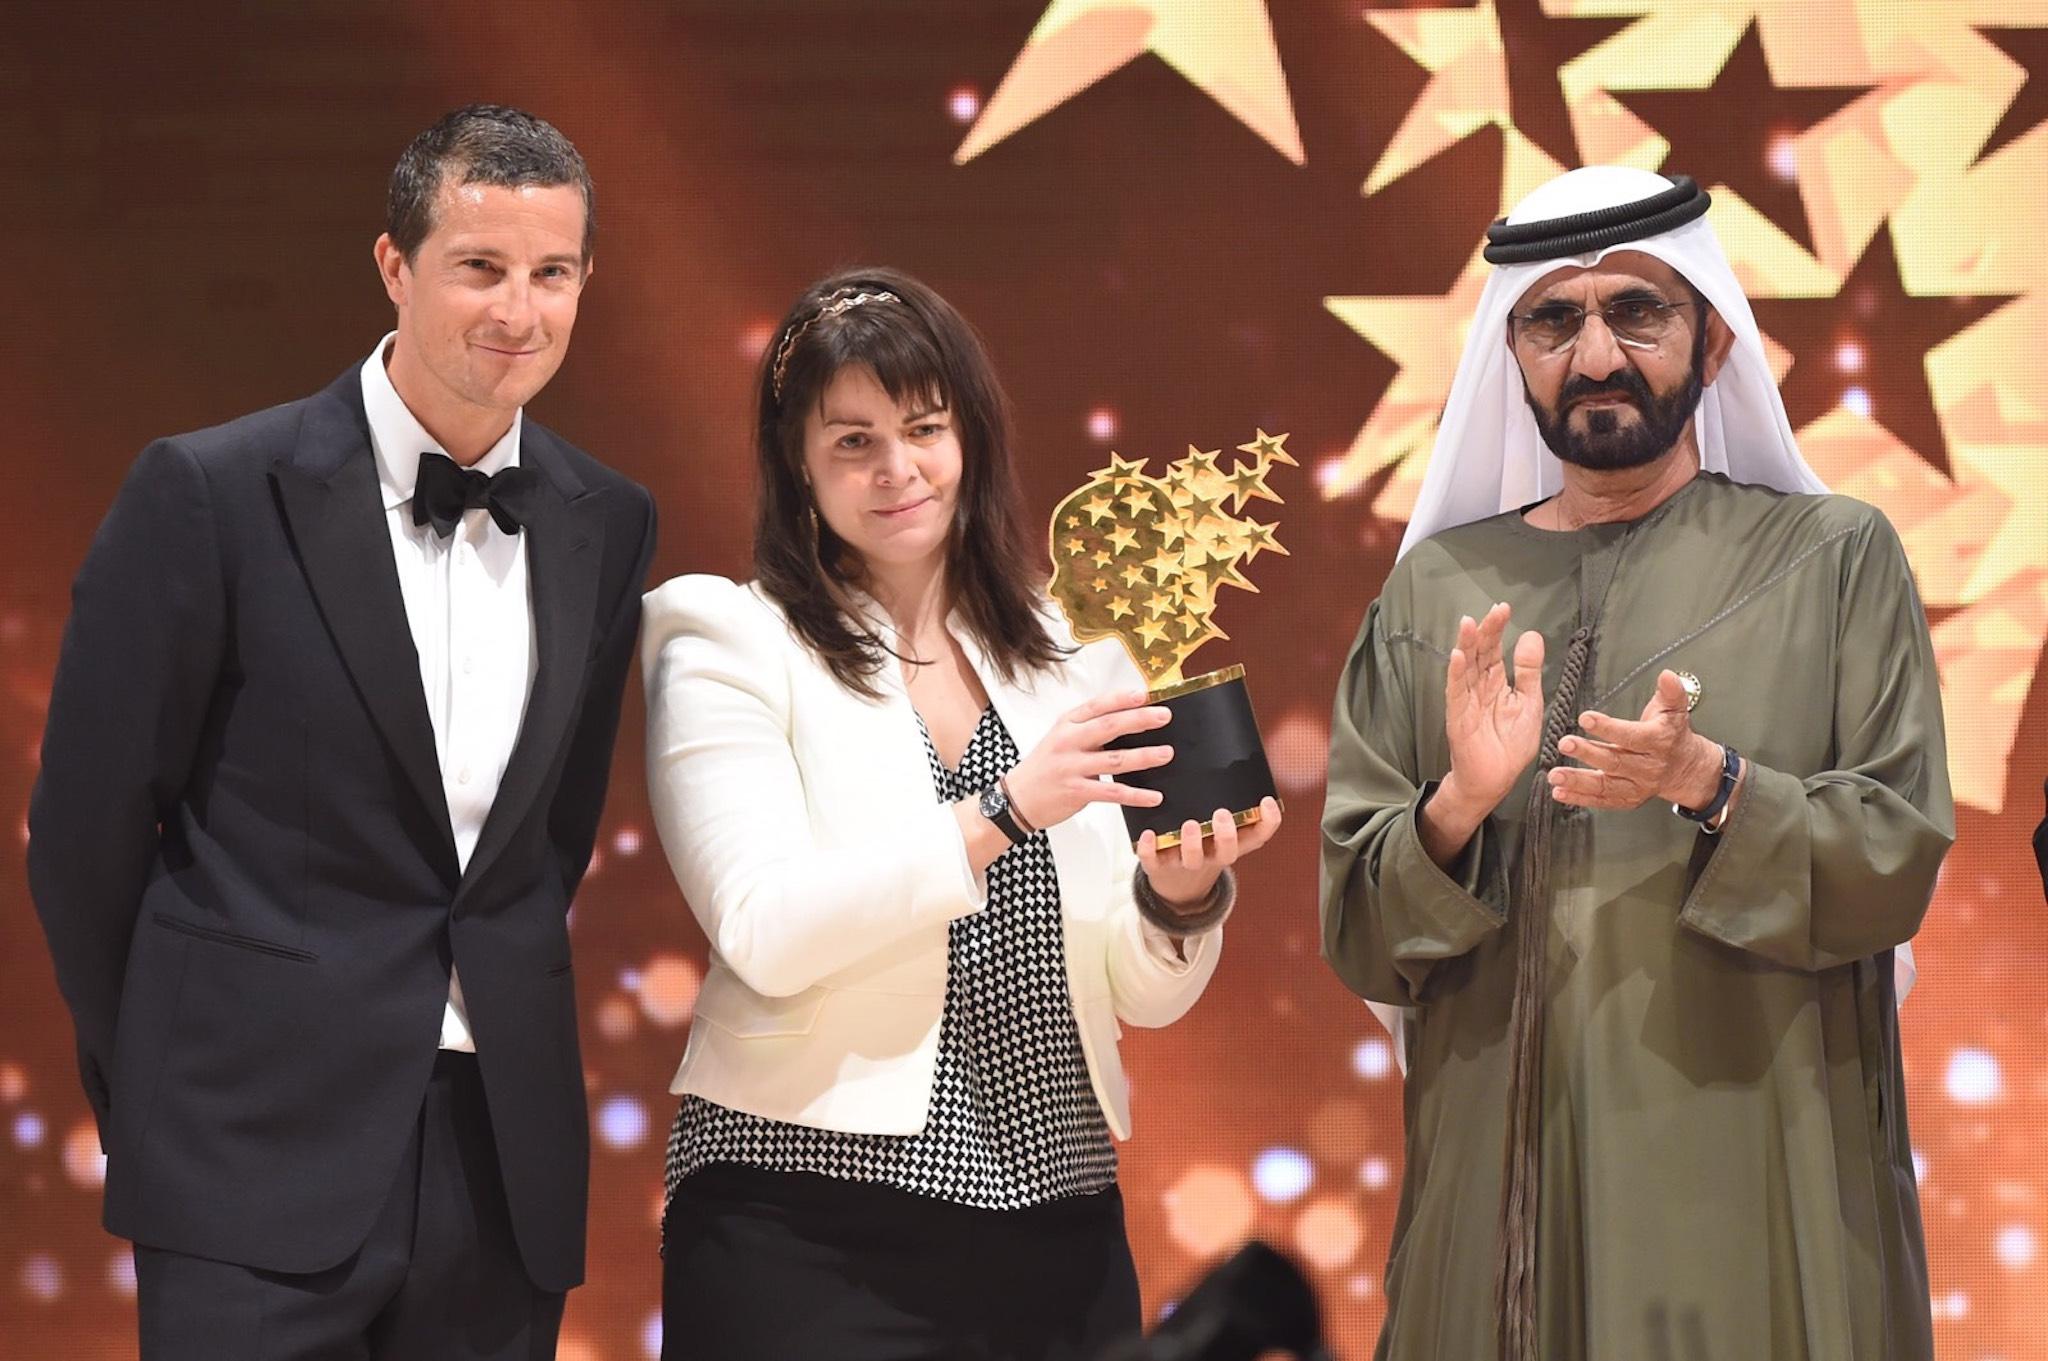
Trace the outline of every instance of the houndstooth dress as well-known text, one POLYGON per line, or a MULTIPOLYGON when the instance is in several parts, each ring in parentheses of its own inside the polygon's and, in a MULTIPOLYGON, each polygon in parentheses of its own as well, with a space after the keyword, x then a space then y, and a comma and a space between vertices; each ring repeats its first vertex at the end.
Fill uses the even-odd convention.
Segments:
MULTIPOLYGON (((786 1123, 733 1110, 692 1095, 683 1099, 666 1147, 666 1189, 671 1197, 684 1177, 715 1162, 890 1185, 914 1193, 981 1209, 1013 1209, 1106 1189, 1116 1184, 1117 1156, 1087 1069, 1068 989, 1060 898, 1050 844, 1042 831, 1000 856, 987 870, 988 901, 984 910, 950 923, 947 985, 931 1103, 923 1131, 907 1136, 848 1133, 786 1123)), ((939 802, 978 796, 1017 762, 1019 752, 992 705, 981 716, 956 773, 947 769, 919 719, 939 802)))

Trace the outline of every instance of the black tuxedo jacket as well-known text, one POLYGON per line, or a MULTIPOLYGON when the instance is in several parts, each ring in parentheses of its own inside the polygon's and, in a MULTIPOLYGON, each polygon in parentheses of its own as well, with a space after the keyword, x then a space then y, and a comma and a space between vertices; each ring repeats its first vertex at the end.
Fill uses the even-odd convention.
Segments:
POLYGON ((108 1155, 104 1224, 119 1237, 180 1252, 296 1274, 335 1266, 363 1242, 393 1182, 434 1062, 452 962, 459 966, 518 1244, 536 1286, 562 1291, 582 1279, 589 1139, 565 913, 592 851, 655 532, 649 494, 528 419, 520 452, 546 490, 526 531, 538 667, 518 741, 466 871, 459 871, 432 732, 390 542, 356 367, 318 395, 146 448, 101 526, 75 584, 30 812, 29 883, 76 1028, 83 1077, 108 1155))
MULTIPOLYGON (((2037 867, 2043 882, 2044 896, 2048 896, 2048 816, 2045 816, 2033 834, 2032 843, 2037 863, 2037 867)), ((2044 800, 2048 800, 2048 782, 2044 782, 2044 800)))

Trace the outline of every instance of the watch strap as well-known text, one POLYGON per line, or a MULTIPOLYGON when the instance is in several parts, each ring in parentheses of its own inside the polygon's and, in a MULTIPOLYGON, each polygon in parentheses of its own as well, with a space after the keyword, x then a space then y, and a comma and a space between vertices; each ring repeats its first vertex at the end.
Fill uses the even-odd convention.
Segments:
POLYGON ((1741 770, 1741 757, 1735 748, 1724 744, 1721 777, 1715 797, 1703 808, 1691 809, 1676 803, 1672 804, 1672 811, 1682 818, 1702 824, 1712 824, 1707 830, 1718 830, 1719 824, 1717 820, 1725 810, 1739 781, 1741 770))
POLYGON ((1008 772, 998 777, 997 786, 1004 796, 1007 812, 1023 833, 1026 838, 1035 835, 1039 829, 1032 824, 1018 804, 1008 783, 1008 772))
POLYGON ((1019 824, 1010 807, 1006 792, 999 783, 982 792, 979 801, 979 811, 1004 834, 1013 846, 1021 844, 1028 839, 1028 835, 1019 824))

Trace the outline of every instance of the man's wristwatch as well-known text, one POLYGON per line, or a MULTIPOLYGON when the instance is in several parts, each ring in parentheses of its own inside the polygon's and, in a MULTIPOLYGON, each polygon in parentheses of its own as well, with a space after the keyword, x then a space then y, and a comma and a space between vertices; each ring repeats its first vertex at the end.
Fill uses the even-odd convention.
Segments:
POLYGON ((1739 781, 1742 760, 1735 748, 1724 745, 1721 778, 1715 797, 1702 809, 1690 809, 1676 803, 1672 804, 1672 811, 1680 817, 1702 824, 1705 831, 1716 832, 1720 829, 1722 816, 1739 781))
POLYGON ((979 798, 979 813, 999 829, 1014 846, 1027 840, 1029 835, 1020 823, 1012 808, 1006 789, 999 782, 983 791, 979 798))

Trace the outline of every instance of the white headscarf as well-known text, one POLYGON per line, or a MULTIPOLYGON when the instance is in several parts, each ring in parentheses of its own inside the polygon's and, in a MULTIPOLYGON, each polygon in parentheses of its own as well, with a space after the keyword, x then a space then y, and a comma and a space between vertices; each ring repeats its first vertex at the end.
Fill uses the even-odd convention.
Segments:
MULTIPOLYGON (((1704 470, 1789 492, 1827 491, 1797 448, 1751 308, 1708 221, 1702 217, 1666 233, 1612 245, 1584 255, 1496 267, 1485 285, 1446 404, 1416 507, 1401 544, 1401 554, 1438 532, 1549 498, 1563 488, 1561 464, 1543 443, 1507 338, 1507 318, 1519 299, 1541 277, 1563 266, 1591 267, 1615 251, 1638 251, 1662 260, 1698 288, 1735 334, 1730 358, 1701 399, 1695 426, 1704 470)), ((1505 220, 1514 227, 1634 203, 1673 188, 1662 175, 1627 167, 1597 166, 1572 170, 1529 193, 1505 220)))
MULTIPOLYGON (((1828 491, 1798 450, 1751 307, 1709 222, 1703 216, 1674 229, 1573 256, 1496 267, 1485 285, 1444 410, 1415 510, 1402 540, 1400 555, 1441 531, 1554 497, 1563 487, 1562 464, 1544 443, 1527 403, 1520 369, 1509 349, 1507 319, 1518 300, 1537 280, 1563 266, 1591 267, 1615 251, 1637 251, 1664 261, 1699 290, 1733 332, 1734 346, 1715 380, 1705 388, 1694 420, 1702 467, 1738 482, 1768 486, 1791 494, 1828 491)), ((1529 193, 1505 219, 1512 227, 1642 202, 1674 188, 1665 176, 1625 166, 1591 166, 1570 171, 1529 193)), ((1368 1002, 1393 1038, 1395 1052, 1405 1072, 1404 1025, 1408 1009, 1368 1002)), ((1917 976, 1910 944, 1895 951, 1897 996, 1901 1004, 1917 976)))

